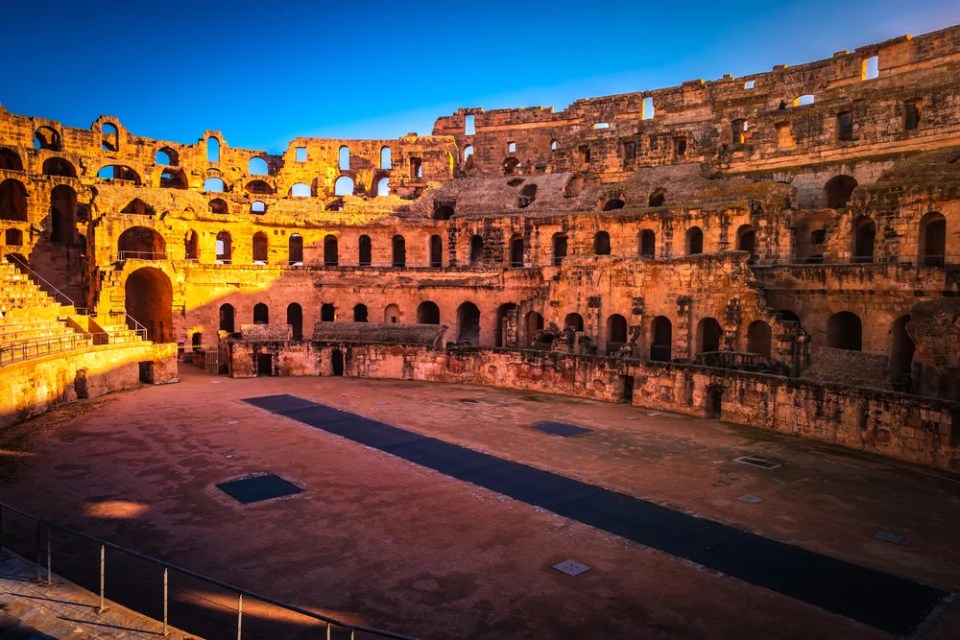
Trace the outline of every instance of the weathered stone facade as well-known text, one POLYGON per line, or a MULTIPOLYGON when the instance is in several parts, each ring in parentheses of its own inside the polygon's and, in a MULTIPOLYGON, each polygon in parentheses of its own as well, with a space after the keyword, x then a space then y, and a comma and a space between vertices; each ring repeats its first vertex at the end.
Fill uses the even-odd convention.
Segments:
MULTIPOLYGON (((916 37, 906 36, 796 67, 778 67, 767 73, 578 101, 564 109, 461 110, 437 120, 432 134, 388 140, 296 139, 279 155, 230 147, 220 131, 205 131, 195 145, 148 139, 126 130, 115 117, 102 116, 88 129, 71 129, 51 120, 0 112, 0 242, 52 285, 102 318, 128 314, 144 325, 151 340, 212 349, 247 324, 290 326, 233 342, 229 368, 235 375, 365 373, 341 358, 338 368, 330 362, 336 331, 310 336, 316 323, 369 322, 368 344, 384 342, 382 325, 447 325, 437 357, 448 371, 472 371, 507 356, 462 347, 538 351, 536 367, 511 367, 480 381, 514 386, 551 376, 544 350, 587 357, 634 380, 634 404, 698 413, 720 402, 724 418, 813 436, 830 427, 821 399, 835 396, 845 409, 829 440, 954 469, 960 432, 960 330, 953 300, 960 287, 960 26, 916 37), (870 430, 901 435, 904 405, 931 427, 923 437, 854 435, 847 430, 858 405, 869 411, 870 430), (750 409, 768 393, 777 398, 776 408, 750 409)), ((600 377, 563 391, 620 401, 624 382, 600 377)), ((423 379, 456 379, 439 373, 423 379)))

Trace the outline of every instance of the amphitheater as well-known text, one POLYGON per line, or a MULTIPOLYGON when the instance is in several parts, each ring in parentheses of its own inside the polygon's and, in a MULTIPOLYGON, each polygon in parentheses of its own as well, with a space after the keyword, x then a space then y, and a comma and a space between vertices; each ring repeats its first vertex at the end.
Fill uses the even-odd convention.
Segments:
MULTIPOLYGON (((44 426, 45 439, 0 489, 0 500, 204 573, 346 621, 424 637, 761 637, 775 627, 777 637, 958 637, 960 625, 951 594, 959 587, 960 415, 960 26, 837 52, 831 58, 750 75, 576 101, 566 108, 464 109, 437 118, 432 133, 389 140, 293 139, 282 155, 231 147, 224 133, 210 129, 192 145, 147 138, 105 114, 85 130, 0 108, 0 278, 0 427, 44 426), (265 471, 287 478, 305 494, 245 508, 215 495, 215 483, 265 471), (283 552, 305 541, 297 517, 325 523, 310 560, 283 552), (635 527, 617 510, 567 506, 586 494, 593 505, 638 503, 635 527), (552 563, 580 557, 592 570, 574 578, 552 570, 552 563), (234 530, 257 560, 216 547, 234 530), (528 429, 543 420, 581 433, 566 439, 528 429), (688 542, 708 528, 732 547, 688 542), (518 574, 528 559, 537 578, 518 574)), ((261 637, 314 637, 292 624, 261 637)))

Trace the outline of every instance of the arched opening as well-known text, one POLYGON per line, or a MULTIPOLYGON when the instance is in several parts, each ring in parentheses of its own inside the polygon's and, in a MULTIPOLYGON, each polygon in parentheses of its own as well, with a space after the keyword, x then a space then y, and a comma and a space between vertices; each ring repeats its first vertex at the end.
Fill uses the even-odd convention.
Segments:
POLYGON ((42 126, 35 131, 34 138, 34 149, 45 149, 55 151, 61 150, 61 141, 60 134, 53 128, 46 126, 42 126))
POLYGON ((707 404, 706 409, 706 417, 713 419, 721 419, 722 415, 722 408, 723 386, 716 384, 708 385, 705 399, 707 404))
POLYGON ((339 377, 344 375, 344 359, 343 352, 338 348, 332 350, 331 357, 331 363, 332 375, 339 377))
POLYGON ((42 171, 43 175, 76 178, 76 171, 72 163, 62 158, 56 157, 46 159, 42 166, 42 171))
POLYGON ((389 324, 400 324, 400 310, 397 304, 390 304, 385 307, 384 314, 384 323, 389 324))
POLYGON ((876 232, 876 225, 868 216, 860 216, 853 222, 854 238, 853 262, 858 263, 872 263, 874 259, 874 248, 876 232))
POLYGON ((480 312, 478 307, 474 304, 470 302, 465 302, 459 306, 457 311, 458 329, 457 345, 479 346, 480 332, 480 312))
POLYGON ((105 123, 101 127, 101 150, 117 152, 119 148, 119 138, 118 129, 115 124, 105 123))
POLYGON ((324 303, 321 307, 321 318, 320 318, 322 322, 331 322, 335 321, 336 314, 335 313, 335 306, 331 303, 324 303))
POLYGON ((567 256, 568 248, 568 240, 567 236, 561 233, 555 233, 552 239, 553 259, 553 266, 561 266, 563 259, 567 256))
POLYGON ((197 232, 190 230, 186 232, 184 242, 184 251, 185 259, 190 260, 197 260, 199 253, 198 244, 199 244, 197 232))
POLYGON ((259 215, 266 213, 266 204, 262 201, 255 201, 251 203, 251 213, 259 215))
POLYGON ((687 230, 685 238, 686 252, 687 255, 695 255, 703 253, 703 231, 698 227, 693 227, 687 230))
POLYGON ((698 325, 697 330, 697 353, 721 351, 721 342, 723 334, 722 329, 719 323, 716 319, 707 317, 701 320, 698 325))
POLYGON ((912 388, 912 364, 915 351, 915 345, 908 333, 906 327, 910 320, 910 315, 905 315, 895 321, 891 330, 891 346, 889 366, 892 385, 896 391, 910 392, 912 388))
POLYGON ((11 149, 7 148, 2 148, 0 151, 0 170, 15 171, 23 171, 22 162, 19 155, 11 149))
POLYGON ((662 188, 658 188, 649 196, 648 205, 651 207, 660 207, 665 205, 665 200, 666 190, 662 188))
POLYGON ((269 307, 264 303, 257 303, 253 309, 253 324, 269 324, 269 307))
POLYGON ((442 267, 442 238, 438 235, 431 235, 429 241, 429 266, 432 268, 438 268, 442 267))
POLYGON ((336 236, 327 234, 324 238, 323 244, 324 260, 324 265, 328 267, 334 267, 338 266, 338 241, 336 236))
POLYGON ((355 304, 353 311, 353 322, 368 322, 368 307, 364 304, 355 304))
POLYGON ((229 304, 222 304, 219 309, 219 330, 234 334, 235 328, 235 310, 233 306, 229 304))
POLYGON ((658 316, 653 319, 651 326, 651 335, 650 360, 668 362, 672 360, 672 324, 670 320, 663 316, 658 316))
POLYGON ((182 170, 169 169, 171 170, 166 170, 161 173, 159 186, 163 188, 183 189, 187 189, 187 180, 182 170))
POLYGON ((253 176, 258 175, 269 175, 269 169, 267 161, 264 158, 257 156, 250 158, 248 165, 248 174, 253 176))
POLYGON ((748 352, 761 355, 768 359, 771 357, 772 338, 770 325, 763 320, 758 320, 751 323, 748 328, 748 352))
POLYGON ((776 312, 780 317, 782 321, 791 322, 795 322, 799 327, 800 323, 801 325, 799 316, 795 312, 788 310, 780 310, 776 312))
POLYGON ((70 187, 65 185, 59 185, 51 191, 50 215, 51 219, 51 241, 60 244, 71 244, 75 242, 77 193, 70 187))
POLYGON ((147 329, 147 340, 159 343, 171 341, 172 321, 172 286, 169 278, 159 269, 146 267, 137 270, 130 274, 125 283, 125 308, 127 314, 147 329))
POLYGON ((608 232, 604 231, 600 231, 596 233, 594 240, 594 251, 595 255, 610 255, 611 251, 610 237, 608 232))
POLYGON ((358 256, 358 263, 360 267, 372 265, 372 246, 370 237, 364 234, 359 237, 358 256))
POLYGON ((292 303, 288 305, 286 314, 287 316, 286 320, 287 324, 291 326, 292 330, 292 336, 293 340, 302 340, 303 336, 303 314, 301 305, 297 303, 292 303))
POLYGON ((828 320, 827 331, 828 347, 858 351, 862 350, 862 324, 860 318, 851 312, 843 311, 832 315, 828 320))
POLYGON ((405 240, 403 236, 399 235, 395 235, 392 239, 392 266, 395 268, 406 268, 406 261, 405 240))
POLYGON ((225 183, 221 178, 215 177, 210 177, 205 179, 203 185, 203 191, 209 193, 221 193, 225 191, 225 183))
POLYGON ((416 316, 418 324, 425 324, 440 325, 440 311, 438 305, 433 302, 428 300, 420 303, 417 308, 416 316))
POLYGON ((532 204, 536 199, 538 188, 537 184, 528 184, 522 187, 518 200, 518 208, 525 208, 532 204))
POLYGON ((10 228, 5 230, 4 235, 4 244, 11 246, 23 246, 23 232, 19 229, 10 228))
POLYGON ((225 231, 220 231, 216 238, 216 263, 226 264, 231 262, 232 256, 232 248, 231 237, 229 233, 225 231))
POLYGON ((532 346, 536 342, 539 331, 543 330, 544 326, 543 316, 540 313, 533 311, 527 313, 525 320, 525 338, 526 346, 532 346))
POLYGON ((217 198, 209 201, 209 209, 211 213, 220 214, 229 214, 228 204, 222 199, 217 198))
POLYGON ((123 231, 118 240, 119 260, 133 259, 152 260, 159 260, 166 259, 165 242, 162 236, 154 230, 146 227, 133 227, 123 231))
POLYGON ((209 137, 207 140, 207 161, 211 163, 216 163, 220 161, 220 151, 221 145, 219 140, 214 137, 209 137))
POLYGON ((656 256, 656 235, 654 231, 647 229, 640 232, 640 241, 639 254, 641 258, 654 259, 656 256))
POLYGON ((0 183, 0 219, 15 221, 27 221, 27 217, 26 190, 23 184, 17 180, 11 179, 7 179, 0 183))
POLYGON ((570 178, 564 187, 563 194, 564 198, 571 198, 579 196, 585 188, 585 180, 583 176, 577 175, 570 178))
POLYGON ((392 169, 392 152, 390 146, 385 146, 381 148, 380 155, 380 170, 388 170, 392 169))
POLYGON ((303 262, 303 237, 299 234, 295 233, 290 236, 288 243, 288 265, 301 265, 303 262))
POLYGON ((253 236, 252 243, 252 257, 254 264, 266 264, 268 261, 268 237, 262 232, 258 232, 253 236))
POLYGON ((156 151, 155 156, 155 164, 163 166, 177 166, 179 163, 179 157, 176 151, 168 147, 164 147, 156 151))
POLYGON ((377 197, 385 197, 389 195, 390 191, 389 182, 389 178, 385 177, 379 180, 377 184, 377 197))
POLYGON ((342 196, 353 195, 354 191, 354 182, 349 176, 341 176, 336 181, 334 195, 337 196, 342 196))
POLYGON ((245 189, 247 193, 258 195, 270 195, 274 193, 273 187, 267 182, 263 180, 252 180, 246 184, 245 189))
POLYGON ((454 215, 455 209, 453 205, 435 203, 434 208, 434 219, 443 221, 448 220, 454 215))
POLYGON ((513 157, 509 157, 504 160, 502 166, 504 175, 511 175, 515 173, 520 163, 518 159, 513 157))
POLYGON ((751 261, 756 258, 756 233, 754 229, 751 225, 742 225, 737 232, 736 248, 740 251, 749 252, 751 261))
POLYGON ((617 351, 627 344, 627 322, 625 317, 619 314, 613 314, 608 317, 606 325, 606 352, 611 353, 617 351))
POLYGON ((296 183, 291 186, 289 193, 291 197, 303 198, 307 198, 311 197, 312 193, 311 187, 304 183, 296 183))
POLYGON ((472 145, 468 145, 464 148, 463 155, 463 170, 468 171, 473 168, 474 160, 474 149, 472 145))
POLYGON ((602 211, 609 211, 621 209, 625 207, 625 201, 621 198, 615 197, 607 200, 602 207, 602 211))
POLYGON ((513 303, 507 303, 498 307, 496 316, 495 337, 495 346, 499 348, 507 348, 517 346, 518 329, 517 322, 517 305, 513 303))
POLYGON ((522 268, 524 265, 524 240, 522 236, 516 233, 510 240, 509 247, 509 259, 511 268, 522 268))
POLYGON ((350 149, 344 145, 339 148, 338 157, 338 166, 341 171, 348 171, 350 168, 350 149))
POLYGON ((563 324, 563 330, 571 330, 575 332, 583 332, 584 328, 584 321, 582 316, 578 313, 570 313, 566 315, 563 324))
POLYGON ((119 213, 151 216, 155 215, 155 209, 150 205, 139 198, 133 198, 119 213))
POLYGON ((471 266, 480 266, 484 261, 484 242, 482 236, 478 235, 472 235, 470 242, 470 247, 469 262, 471 266))
POLYGON ((920 253, 919 262, 922 266, 934 267, 941 267, 945 264, 946 244, 946 221, 943 215, 934 211, 926 214, 920 219, 919 240, 920 253))
POLYGON ((854 189, 859 185, 856 180, 850 176, 844 175, 840 175, 832 178, 824 185, 824 196, 827 208, 837 209, 846 207, 854 189))

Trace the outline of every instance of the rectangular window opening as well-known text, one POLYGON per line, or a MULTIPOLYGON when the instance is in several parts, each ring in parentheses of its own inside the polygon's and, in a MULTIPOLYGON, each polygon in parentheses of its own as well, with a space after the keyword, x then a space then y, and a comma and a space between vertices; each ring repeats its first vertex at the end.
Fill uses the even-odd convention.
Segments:
POLYGON ((872 56, 865 59, 862 64, 862 72, 861 74, 862 80, 867 80, 874 79, 879 77, 879 56, 872 56))
POLYGON ((653 97, 647 97, 643 99, 642 108, 642 120, 648 120, 653 119, 655 114, 655 110, 653 97))
POLYGON ((465 115, 465 127, 464 131, 465 135, 475 135, 475 115, 465 115))
POLYGON ((306 147, 297 147, 295 150, 295 158, 296 162, 307 162, 307 151, 306 147))

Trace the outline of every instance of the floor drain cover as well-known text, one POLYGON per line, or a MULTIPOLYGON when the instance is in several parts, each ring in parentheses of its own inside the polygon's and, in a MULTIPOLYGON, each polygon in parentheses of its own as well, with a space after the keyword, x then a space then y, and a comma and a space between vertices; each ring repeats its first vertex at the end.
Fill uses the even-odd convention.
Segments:
POLYGON ((742 456, 734 459, 735 462, 767 469, 775 469, 783 466, 778 462, 768 458, 756 456, 742 456))
POLYGON ((553 568, 561 572, 571 576, 576 576, 590 570, 590 567, 574 560, 567 560, 554 565, 553 568))
POLYGON ((299 493, 303 490, 291 483, 273 474, 266 474, 217 484, 216 487, 243 504, 248 504, 299 493))
POLYGON ((589 433, 593 430, 565 423, 549 422, 534 424, 531 428, 551 435, 555 435, 563 437, 570 437, 589 433))
POLYGON ((757 504, 762 502, 762 498, 758 496, 752 495, 741 495, 738 499, 744 503, 753 504, 757 504))
POLYGON ((900 544, 904 539, 904 537, 898 534, 892 532, 882 531, 878 531, 873 534, 873 538, 881 541, 888 542, 894 544, 900 544))

